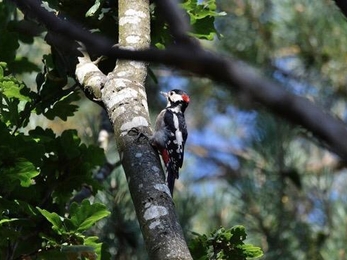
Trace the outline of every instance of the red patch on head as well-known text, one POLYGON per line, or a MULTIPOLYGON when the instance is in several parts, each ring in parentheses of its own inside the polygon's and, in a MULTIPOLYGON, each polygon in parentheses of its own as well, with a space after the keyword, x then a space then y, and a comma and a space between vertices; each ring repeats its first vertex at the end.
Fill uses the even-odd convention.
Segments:
POLYGON ((189 103, 190 101, 190 97, 188 95, 184 94, 182 96, 183 101, 186 101, 184 102, 189 103))

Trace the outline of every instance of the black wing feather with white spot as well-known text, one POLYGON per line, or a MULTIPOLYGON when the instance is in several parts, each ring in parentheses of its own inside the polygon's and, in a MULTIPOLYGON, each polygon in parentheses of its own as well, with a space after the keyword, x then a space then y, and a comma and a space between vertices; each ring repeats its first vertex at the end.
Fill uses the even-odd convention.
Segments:
POLYGON ((184 146, 188 136, 187 129, 185 121, 184 114, 180 112, 173 111, 169 108, 166 112, 164 118, 165 124, 168 131, 169 132, 168 137, 169 139, 166 144, 166 148, 169 154, 169 158, 168 165, 166 165, 168 173, 168 181, 170 177, 177 178, 179 177, 179 168, 182 167, 184 155, 184 146))

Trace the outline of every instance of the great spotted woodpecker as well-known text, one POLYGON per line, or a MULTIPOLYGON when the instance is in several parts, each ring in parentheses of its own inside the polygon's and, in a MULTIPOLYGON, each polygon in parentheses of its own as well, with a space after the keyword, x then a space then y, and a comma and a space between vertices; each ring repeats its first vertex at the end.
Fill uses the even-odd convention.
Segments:
POLYGON ((184 147, 188 134, 185 120, 184 113, 190 101, 189 96, 183 91, 178 89, 174 89, 168 92, 161 92, 161 94, 165 96, 167 100, 167 106, 161 111, 157 117, 155 125, 155 131, 152 137, 150 137, 150 143, 160 151, 162 157, 166 168, 168 186, 172 196, 173 192, 175 180, 179 178, 179 168, 182 167, 184 155, 184 147))

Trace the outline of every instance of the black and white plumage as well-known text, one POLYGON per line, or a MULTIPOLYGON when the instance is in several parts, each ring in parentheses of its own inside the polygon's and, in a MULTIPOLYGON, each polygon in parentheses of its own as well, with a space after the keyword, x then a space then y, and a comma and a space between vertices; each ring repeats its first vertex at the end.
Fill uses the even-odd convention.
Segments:
POLYGON ((161 111, 157 117, 155 125, 155 131, 153 135, 150 139, 152 145, 154 145, 161 153, 165 166, 166 166, 168 186, 172 196, 175 179, 178 179, 179 175, 179 170, 182 166, 184 157, 184 147, 188 134, 185 120, 184 113, 190 101, 189 97, 183 90, 174 89, 166 93, 161 92, 167 99, 167 107, 161 111))

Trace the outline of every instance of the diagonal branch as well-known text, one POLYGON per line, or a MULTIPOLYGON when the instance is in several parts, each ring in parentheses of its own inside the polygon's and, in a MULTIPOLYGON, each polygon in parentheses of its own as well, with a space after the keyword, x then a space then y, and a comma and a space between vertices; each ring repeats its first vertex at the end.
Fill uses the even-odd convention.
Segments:
POLYGON ((326 143, 331 150, 341 157, 342 160, 347 160, 347 132, 346 125, 340 120, 327 113, 313 103, 306 99, 288 92, 280 85, 264 78, 258 75, 252 70, 236 61, 226 59, 215 54, 204 51, 192 52, 188 49, 180 47, 173 47, 165 51, 151 49, 140 51, 129 51, 116 49, 108 51, 108 55, 124 59, 142 60, 156 62, 176 67, 193 72, 199 75, 206 76, 229 86, 230 90, 236 89, 244 96, 251 101, 258 102, 266 107, 272 112, 291 122, 302 126, 311 132, 319 139, 326 143))
POLYGON ((334 0, 336 4, 340 9, 342 13, 343 13, 346 18, 347 18, 347 2, 344 0, 334 0))
MULTIPOLYGON (((347 160, 347 132, 346 125, 340 120, 325 112, 308 100, 290 93, 285 90, 281 85, 268 80, 263 77, 256 74, 250 69, 236 61, 231 59, 227 59, 216 54, 201 50, 193 52, 188 48, 181 47, 183 45, 170 47, 165 50, 150 49, 133 51, 129 50, 110 48, 110 44, 99 37, 82 30, 78 31, 74 30, 74 35, 70 31, 73 25, 71 25, 63 31, 58 31, 82 42, 103 54, 120 59, 154 62, 176 67, 210 78, 228 85, 230 89, 236 89, 248 98, 265 106, 271 111, 295 124, 301 125, 327 144, 331 150, 340 156, 342 160, 347 160)), ((34 8, 34 0, 25 0, 26 4, 34 8)), ((59 19, 50 17, 50 23, 61 23, 59 19)), ((41 21, 46 24, 45 16, 40 16, 41 21)), ((59 26, 53 28, 60 30, 59 26)), ((36 12, 36 15, 41 15, 41 13, 36 12)))

